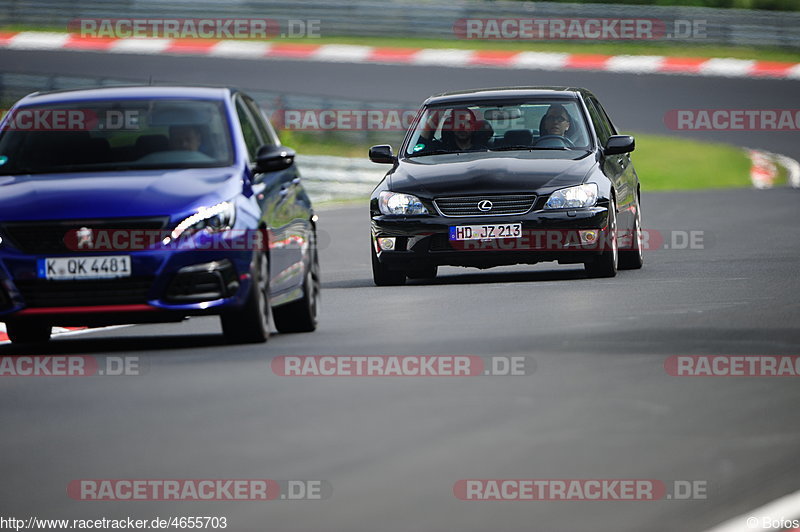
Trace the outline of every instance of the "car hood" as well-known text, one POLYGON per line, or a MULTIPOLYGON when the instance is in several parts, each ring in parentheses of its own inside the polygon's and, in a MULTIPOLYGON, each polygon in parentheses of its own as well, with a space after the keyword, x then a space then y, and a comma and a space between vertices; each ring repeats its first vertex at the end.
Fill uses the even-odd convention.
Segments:
POLYGON ((588 173, 596 163, 590 152, 559 152, 555 154, 550 151, 516 151, 510 152, 479 152, 430 156, 401 160, 390 177, 390 190, 433 197, 449 194, 468 195, 490 193, 496 194, 513 193, 548 192, 558 188, 582 183, 588 173))
POLYGON ((206 206, 230 199, 242 190, 242 184, 236 168, 150 170, 115 172, 18 175, 0 176, 0 217, 5 221, 72 219, 181 215, 202 206, 206 206))

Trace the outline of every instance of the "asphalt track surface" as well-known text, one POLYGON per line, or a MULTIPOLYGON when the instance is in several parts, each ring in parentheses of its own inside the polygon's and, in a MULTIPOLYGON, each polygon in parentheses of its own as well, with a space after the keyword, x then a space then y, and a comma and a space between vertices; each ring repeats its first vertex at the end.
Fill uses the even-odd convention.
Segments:
MULTIPOLYGON (((669 355, 797 355, 800 341, 798 190, 780 189, 643 194, 644 227, 667 236, 701 230, 703 245, 695 249, 652 249, 642 270, 621 272, 615 279, 589 280, 579 267, 544 264, 482 271, 444 267, 437 281, 385 289, 371 286, 366 206, 321 211, 323 301, 320 329, 311 334, 273 335, 266 346, 225 346, 216 319, 193 319, 182 324, 137 326, 61 337, 36 350, 0 345, 0 354, 68 354, 139 357, 146 372, 138 377, 8 378, 0 379, 2 479, 0 497, 4 515, 69 518, 227 515, 231 530, 332 531, 689 531, 702 530, 798 489, 800 430, 796 408, 800 395, 796 378, 672 377, 663 366, 669 355), (233 478, 324 479, 334 488, 331 498, 320 501, 223 502, 86 502, 67 498, 66 488, 71 479, 233 478), (274 375, 269 362, 278 355, 429 355, 452 354, 524 356, 535 365, 530 376, 450 378, 293 378, 274 375), (706 500, 633 502, 464 502, 453 497, 454 482, 470 478, 630 478, 707 481, 706 500)), ((267 90, 324 91, 332 96, 417 102, 428 94, 458 87, 546 83, 583 85, 594 89, 622 128, 659 132, 663 108, 740 107, 791 108, 797 83, 785 82, 577 73, 567 74, 283 62, 226 61, 3 51, 0 60, 6 71, 49 69, 113 77, 124 70, 156 70, 172 81, 228 83, 267 90)), ((797 156, 796 133, 751 134, 741 143, 797 156)))

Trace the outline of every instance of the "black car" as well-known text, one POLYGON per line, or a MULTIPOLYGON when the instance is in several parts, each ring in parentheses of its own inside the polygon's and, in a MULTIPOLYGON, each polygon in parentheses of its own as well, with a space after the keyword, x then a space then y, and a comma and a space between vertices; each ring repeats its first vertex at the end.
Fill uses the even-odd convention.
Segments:
POLYGON ((402 285, 408 279, 432 279, 441 265, 487 268, 494 266, 547 261, 584 264, 589 277, 614 277, 618 269, 633 269, 642 267, 640 184, 629 155, 635 145, 633 137, 619 134, 595 96, 586 89, 545 87, 488 89, 444 94, 426 99, 396 156, 389 145, 372 146, 368 155, 373 162, 392 164, 392 168, 373 192, 370 200, 373 278, 377 285, 402 285))

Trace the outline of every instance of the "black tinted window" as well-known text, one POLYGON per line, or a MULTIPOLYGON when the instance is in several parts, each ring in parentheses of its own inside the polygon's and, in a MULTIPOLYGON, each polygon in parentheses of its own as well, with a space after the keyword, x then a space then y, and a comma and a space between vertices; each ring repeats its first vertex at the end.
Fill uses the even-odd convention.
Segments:
POLYGON ((236 108, 245 142, 250 160, 254 160, 258 149, 263 144, 258 132, 257 127, 254 123, 254 121, 246 107, 240 98, 236 102, 236 108))

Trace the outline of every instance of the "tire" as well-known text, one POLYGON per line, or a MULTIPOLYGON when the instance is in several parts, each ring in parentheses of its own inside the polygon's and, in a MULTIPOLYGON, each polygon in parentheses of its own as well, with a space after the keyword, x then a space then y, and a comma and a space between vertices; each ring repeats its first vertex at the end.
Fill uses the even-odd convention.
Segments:
POLYGON ((373 280, 376 286, 400 286, 406 284, 406 272, 401 270, 390 270, 383 264, 379 261, 374 246, 371 245, 372 266, 373 280))
POLYGON ((237 310, 223 313, 220 317, 223 333, 227 341, 232 344, 253 343, 262 343, 267 341, 270 333, 269 321, 270 317, 269 292, 269 262, 267 256, 261 252, 253 269, 251 286, 244 306, 237 310))
POLYGON ((51 336, 52 328, 51 324, 12 322, 6 323, 7 334, 11 342, 21 344, 46 342, 50 340, 51 336))
POLYGON ((610 244, 610 249, 607 249, 593 261, 584 264, 585 270, 590 278, 604 278, 615 277, 617 273, 619 257, 617 233, 616 212, 616 205, 613 195, 609 204, 609 217, 605 236, 610 244))
POLYGON ((290 333, 311 332, 316 329, 320 294, 320 283, 319 264, 315 237, 313 237, 311 246, 310 267, 306 268, 306 272, 303 283, 303 297, 295 301, 272 309, 273 319, 279 333, 290 333))
POLYGON ((643 262, 643 245, 641 227, 641 216, 639 203, 637 198, 636 207, 636 213, 633 230, 631 238, 631 249, 625 250, 619 252, 619 260, 618 269, 638 269, 642 268, 643 262))
POLYGON ((438 273, 438 266, 435 265, 421 270, 410 270, 406 272, 407 279, 412 279, 431 280, 435 279, 438 273))

